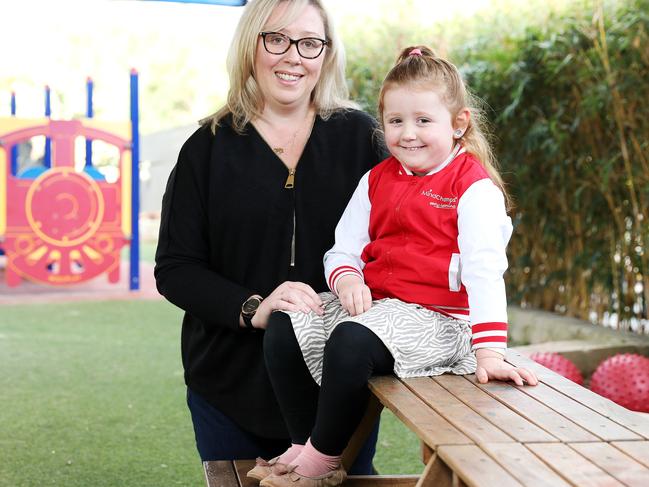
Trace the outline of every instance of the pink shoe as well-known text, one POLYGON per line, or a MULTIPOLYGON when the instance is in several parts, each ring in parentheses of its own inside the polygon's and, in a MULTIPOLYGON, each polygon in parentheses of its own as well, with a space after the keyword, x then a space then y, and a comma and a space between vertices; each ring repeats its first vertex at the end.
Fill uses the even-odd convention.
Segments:
POLYGON ((293 470, 297 467, 293 465, 288 465, 284 474, 271 474, 260 482, 260 487, 333 487, 341 485, 346 479, 347 475, 342 466, 326 474, 315 477, 311 477, 301 476, 293 470))
POLYGON ((279 456, 267 461, 261 458, 256 458, 256 466, 246 473, 247 477, 260 481, 273 474, 281 475, 288 472, 287 465, 278 462, 279 456))

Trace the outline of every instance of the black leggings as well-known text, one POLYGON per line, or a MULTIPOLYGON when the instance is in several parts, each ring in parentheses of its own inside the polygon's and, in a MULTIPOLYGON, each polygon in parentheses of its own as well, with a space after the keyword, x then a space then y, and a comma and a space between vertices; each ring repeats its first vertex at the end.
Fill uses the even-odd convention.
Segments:
POLYGON ((271 315, 264 337, 264 355, 269 376, 293 443, 304 444, 309 437, 315 448, 326 455, 340 455, 344 449, 363 416, 369 399, 368 380, 372 375, 388 374, 393 371, 394 359, 380 339, 365 326, 352 322, 341 322, 334 330, 325 346, 322 383, 320 388, 309 373, 296 338, 290 319, 285 313, 276 312, 271 315))

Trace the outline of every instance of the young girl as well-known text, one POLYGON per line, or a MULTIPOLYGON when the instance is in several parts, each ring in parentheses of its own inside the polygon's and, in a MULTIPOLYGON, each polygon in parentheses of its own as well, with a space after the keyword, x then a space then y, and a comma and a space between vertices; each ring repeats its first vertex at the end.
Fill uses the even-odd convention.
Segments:
POLYGON ((339 459, 362 416, 368 400, 367 381, 373 374, 395 373, 400 377, 474 373, 482 384, 490 379, 513 380, 517 385, 538 383, 533 372, 504 363, 507 332, 506 300, 503 274, 507 266, 505 249, 513 228, 505 207, 505 191, 477 114, 457 68, 424 46, 406 48, 384 81, 379 98, 379 113, 390 157, 363 176, 337 227, 335 245, 324 257, 326 277, 332 293, 322 293, 323 313, 274 313, 265 335, 264 351, 269 375, 294 445, 285 453, 269 462, 260 461, 250 473, 265 487, 339 485, 346 478, 339 459))

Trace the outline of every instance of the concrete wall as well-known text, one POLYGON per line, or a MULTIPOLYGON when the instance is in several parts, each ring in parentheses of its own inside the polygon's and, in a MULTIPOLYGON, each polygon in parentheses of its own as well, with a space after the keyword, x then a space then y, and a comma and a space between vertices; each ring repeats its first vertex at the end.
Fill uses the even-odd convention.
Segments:
POLYGON ((145 213, 159 213, 162 199, 169 174, 176 163, 179 152, 183 144, 187 139, 198 127, 197 123, 166 130, 142 136, 140 146, 140 212, 145 213))
POLYGON ((508 311, 510 326, 510 338, 516 342, 528 343, 532 344, 542 342, 568 340, 586 340, 604 344, 613 342, 618 343, 649 343, 649 336, 616 330, 598 325, 594 325, 589 322, 544 311, 525 309, 519 307, 509 306, 508 311))
POLYGON ((509 333, 511 342, 527 344, 514 348, 527 355, 538 351, 559 353, 574 362, 585 377, 590 376, 595 369, 602 361, 611 356, 620 353, 637 353, 642 355, 649 356, 649 336, 614 330, 574 318, 566 317, 544 311, 524 309, 511 306, 508 310, 510 326, 509 333))

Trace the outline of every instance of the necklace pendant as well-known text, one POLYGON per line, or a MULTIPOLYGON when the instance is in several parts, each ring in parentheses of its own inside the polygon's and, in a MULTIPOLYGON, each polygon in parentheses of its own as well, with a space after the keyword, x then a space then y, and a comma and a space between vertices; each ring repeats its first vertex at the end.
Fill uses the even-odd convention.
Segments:
POLYGON ((284 149, 281 147, 273 147, 272 150, 278 155, 282 154, 284 153, 284 149))

